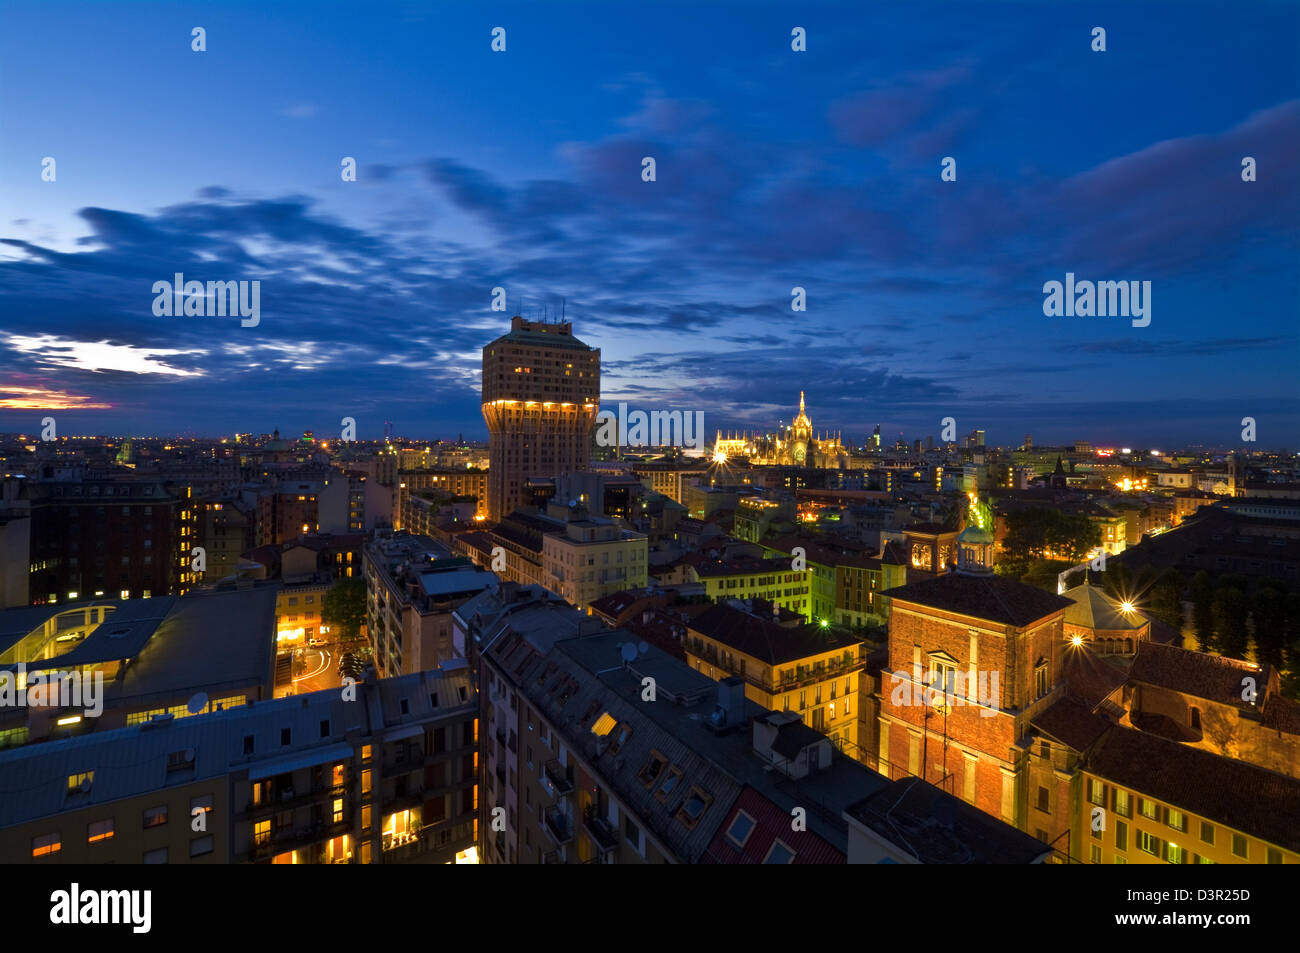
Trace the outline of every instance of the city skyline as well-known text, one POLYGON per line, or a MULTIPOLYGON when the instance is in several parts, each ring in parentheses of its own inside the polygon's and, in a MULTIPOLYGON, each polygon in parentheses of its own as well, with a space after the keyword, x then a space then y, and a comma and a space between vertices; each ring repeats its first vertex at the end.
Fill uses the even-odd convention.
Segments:
POLYGON ((10 147, 0 159, 0 431, 39 433, 41 417, 55 416, 61 433, 216 434, 248 430, 333 433, 351 416, 362 439, 393 432, 486 438, 478 392, 479 352, 517 313, 564 312, 580 338, 603 351, 602 406, 704 411, 707 430, 769 430, 790 419, 803 389, 816 430, 839 431, 856 445, 879 423, 883 439, 938 437, 944 416, 998 445, 1049 444, 1239 446, 1242 417, 1256 418, 1258 448, 1300 445, 1300 401, 1294 390, 1298 190, 1285 174, 1300 153, 1300 70, 1286 53, 1300 13, 1270 6, 1231 11, 1249 45, 1227 41, 1214 26, 1225 7, 1191 7, 1172 20, 1159 8, 1059 5, 1015 10, 826 7, 798 14, 808 51, 790 50, 791 13, 760 5, 741 21, 717 7, 681 19, 599 8, 582 21, 518 7, 497 13, 320 7, 306 31, 299 10, 153 8, 86 5, 66 24, 15 9, 0 47, 10 77, 41 76, 42 96, 15 81, 0 90, 10 147), (200 281, 261 281, 261 321, 154 315, 152 285, 178 273, 200 281), (1046 317, 1043 285, 1065 279, 1151 282, 1149 326, 1120 317, 1046 317), (159 116, 198 120, 194 133, 158 136, 159 116), (489 48, 498 18, 510 37, 503 54, 489 48), (1089 48, 1096 24, 1109 31, 1105 53, 1089 48), (1241 181, 1242 156, 1258 161, 1257 181, 1241 181), (207 29, 207 51, 190 50, 194 25, 207 29), (956 157, 957 181, 941 181, 942 158, 956 157), (341 181, 342 158, 356 159, 357 182, 341 181), (657 158, 656 181, 641 180, 643 156, 657 158), (806 289, 807 312, 790 310, 794 287, 806 289), (57 179, 42 181, 44 158, 57 160, 57 179), (507 310, 492 311, 495 287, 504 289, 507 310), (342 55, 356 70, 325 69, 342 55))

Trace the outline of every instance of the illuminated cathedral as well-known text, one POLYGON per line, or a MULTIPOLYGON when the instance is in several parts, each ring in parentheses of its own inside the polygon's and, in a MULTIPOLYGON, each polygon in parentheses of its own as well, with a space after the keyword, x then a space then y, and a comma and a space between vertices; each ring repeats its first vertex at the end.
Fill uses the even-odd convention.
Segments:
POLYGON ((822 468, 836 468, 846 466, 848 453, 841 443, 840 433, 815 435, 811 420, 806 411, 804 392, 801 391, 798 414, 789 426, 780 428, 774 435, 729 434, 726 438, 719 429, 714 446, 714 459, 743 457, 756 464, 806 466, 822 468))

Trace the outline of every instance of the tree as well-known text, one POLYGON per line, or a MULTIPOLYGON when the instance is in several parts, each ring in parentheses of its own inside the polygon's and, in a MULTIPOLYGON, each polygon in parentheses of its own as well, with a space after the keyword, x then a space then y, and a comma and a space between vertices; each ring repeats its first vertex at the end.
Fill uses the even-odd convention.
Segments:
POLYGON ((330 627, 337 635, 340 642, 350 641, 359 637, 360 629, 366 618, 366 588, 364 580, 356 578, 338 580, 326 593, 322 605, 322 622, 330 627))
POLYGON ((1216 644, 1211 607, 1214 596, 1214 591, 1208 573, 1203 570, 1196 574, 1191 583, 1191 599, 1193 606, 1193 621, 1201 651, 1213 651, 1216 644))
POLYGON ((1283 669, 1286 644, 1285 595, 1269 580, 1262 580, 1257 586, 1250 603, 1254 636, 1260 662, 1283 669))
POLYGON ((1178 569, 1170 568, 1163 573, 1149 591, 1148 609, 1153 616, 1181 630, 1183 623, 1182 594, 1186 583, 1178 569))
POLYGON ((1014 559, 1043 558, 1049 550, 1057 557, 1078 562, 1101 542, 1101 529, 1085 515, 1068 513, 1045 507, 1028 507, 1011 511, 1006 517, 1007 531, 1003 546, 1014 559))
POLYGON ((1232 658, 1245 659, 1248 647, 1247 612, 1247 604, 1245 596, 1241 590, 1231 587, 1226 587, 1217 590, 1211 604, 1211 613, 1217 644, 1220 654, 1232 658))

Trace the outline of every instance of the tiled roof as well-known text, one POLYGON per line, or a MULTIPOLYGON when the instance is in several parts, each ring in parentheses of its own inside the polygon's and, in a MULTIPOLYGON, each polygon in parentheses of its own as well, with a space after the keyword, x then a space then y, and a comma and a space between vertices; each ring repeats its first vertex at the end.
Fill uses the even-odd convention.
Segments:
POLYGON ((1102 590, 1087 583, 1068 589, 1062 596, 1073 601, 1074 605, 1066 609, 1065 623, 1098 630, 1140 630, 1147 622, 1135 612, 1126 615, 1115 601, 1102 590))
POLYGON ((860 641, 814 625, 784 626, 722 603, 711 607, 689 623, 691 631, 719 642, 769 665, 777 665, 858 645, 860 641))
POLYGON ((752 787, 746 786, 734 806, 718 829, 701 862, 708 863, 731 864, 762 864, 778 838, 794 853, 793 864, 842 864, 846 862, 845 853, 811 831, 793 831, 789 811, 774 803, 752 787), (726 835, 742 810, 753 820, 753 827, 743 839, 743 847, 739 847, 726 835))
POLYGON ((945 575, 885 590, 883 594, 892 600, 912 603, 1019 627, 1026 626, 1072 605, 1069 600, 1029 585, 1001 576, 977 576, 950 573, 945 575))
POLYGON ((1139 731, 1117 727, 1100 741, 1086 761, 1086 769, 1099 777, 1180 809, 1209 819, 1291 851, 1300 851, 1300 781, 1233 759, 1223 757, 1139 731))
POLYGON ((1091 708, 1075 699, 1066 697, 1053 704, 1034 718, 1031 722, 1032 727, 1080 752, 1087 751, 1113 724, 1099 714, 1094 714, 1091 708))
POLYGON ((1087 643, 1077 646, 1067 643, 1064 652, 1060 676, 1066 682, 1068 694, 1084 704, 1092 711, 1106 698, 1117 690, 1127 679, 1125 673, 1093 652, 1087 643))
POLYGON ((1247 662, 1157 643, 1146 642, 1140 645, 1129 674, 1130 679, 1243 709, 1253 710, 1254 706, 1243 700, 1243 678, 1254 678, 1258 694, 1263 694, 1266 676, 1259 666, 1247 662))
POLYGON ((908 848, 919 862, 927 864, 1012 864, 1033 863, 1050 851, 1047 845, 914 776, 895 781, 886 788, 848 808, 846 813, 894 844, 908 848))
POLYGON ((1262 725, 1267 728, 1291 734, 1300 734, 1300 703, 1277 694, 1270 694, 1265 701, 1263 710, 1262 725))

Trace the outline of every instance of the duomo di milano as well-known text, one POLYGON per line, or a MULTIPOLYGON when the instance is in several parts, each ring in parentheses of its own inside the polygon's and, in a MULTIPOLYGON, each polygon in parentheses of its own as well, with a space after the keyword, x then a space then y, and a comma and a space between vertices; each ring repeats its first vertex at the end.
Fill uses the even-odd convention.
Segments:
POLYGON ((724 438, 719 430, 714 447, 714 456, 723 454, 727 457, 745 457, 756 464, 807 466, 821 468, 841 468, 847 465, 848 451, 842 445, 839 432, 825 436, 814 436, 811 419, 806 412, 804 394, 801 390, 798 413, 790 426, 778 429, 775 435, 730 435, 724 438))

